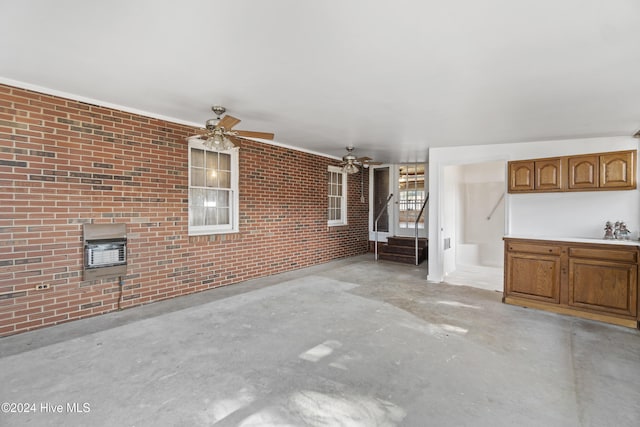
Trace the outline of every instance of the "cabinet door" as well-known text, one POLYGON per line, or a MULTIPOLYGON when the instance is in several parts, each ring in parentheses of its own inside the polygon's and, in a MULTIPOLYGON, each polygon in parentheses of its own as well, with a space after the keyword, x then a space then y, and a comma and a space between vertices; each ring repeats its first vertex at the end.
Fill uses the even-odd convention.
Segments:
POLYGON ((535 179, 535 190, 546 191, 560 191, 563 189, 561 159, 559 158, 554 159, 536 160, 534 163, 535 171, 534 175, 535 179))
POLYGON ((561 268, 559 256, 520 253, 516 252, 508 252, 507 256, 505 296, 518 296, 529 299, 554 303, 559 305, 560 299, 560 282, 561 278, 560 274, 561 268))
POLYGON ((586 155, 582 156, 573 156, 568 158, 569 177, 568 188, 571 189, 597 189, 599 184, 599 156, 595 155, 586 155))
POLYGON ((601 155, 599 160, 600 164, 600 173, 599 184, 600 188, 625 189, 632 189, 636 188, 635 170, 635 154, 632 150, 625 152, 620 152, 605 154, 601 155))
POLYGON ((569 258, 569 306, 606 313, 633 317, 637 317, 637 264, 588 259, 569 258))
POLYGON ((519 161, 509 162, 509 192, 529 192, 534 191, 534 161, 530 161, 519 161))

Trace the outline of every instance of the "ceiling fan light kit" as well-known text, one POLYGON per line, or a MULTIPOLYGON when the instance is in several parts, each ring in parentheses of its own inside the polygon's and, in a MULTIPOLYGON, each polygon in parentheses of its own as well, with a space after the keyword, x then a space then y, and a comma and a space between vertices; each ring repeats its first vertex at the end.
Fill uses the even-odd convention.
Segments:
POLYGON ((354 174, 358 172, 359 172, 359 169, 356 165, 352 163, 348 163, 343 167, 343 171, 348 174, 354 174))
POLYGON ((382 163, 380 162, 375 162, 369 157, 357 157, 353 154, 354 146, 346 146, 347 154, 342 157, 343 165, 343 172, 350 174, 354 174, 359 172, 360 170, 358 166, 365 168, 367 168, 371 165, 377 165, 382 163))
POLYGON ((238 124, 241 120, 228 115, 221 118, 219 117, 226 112, 226 108, 215 104, 211 109, 217 117, 210 119, 205 122, 205 129, 199 134, 193 135, 187 138, 188 140, 193 139, 198 139, 203 140, 203 144, 209 149, 217 151, 226 151, 235 147, 234 140, 237 142, 237 137, 250 137, 271 140, 275 137, 273 133, 232 130, 233 127, 238 124))

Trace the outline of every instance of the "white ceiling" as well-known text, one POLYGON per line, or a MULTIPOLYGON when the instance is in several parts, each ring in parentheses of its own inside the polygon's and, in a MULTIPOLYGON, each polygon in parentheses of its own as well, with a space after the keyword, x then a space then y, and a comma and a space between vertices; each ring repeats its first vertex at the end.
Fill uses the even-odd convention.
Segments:
POLYGON ((243 120, 237 129, 275 132, 278 143, 341 157, 347 144, 355 145, 356 153, 387 162, 426 160, 429 147, 482 144, 633 134, 640 126, 640 0, 328 0, 318 1, 284 0, 93 0, 3 0, 0 4, 0 81, 47 91, 200 126, 213 115, 209 108, 216 103, 227 107, 228 113, 243 120))

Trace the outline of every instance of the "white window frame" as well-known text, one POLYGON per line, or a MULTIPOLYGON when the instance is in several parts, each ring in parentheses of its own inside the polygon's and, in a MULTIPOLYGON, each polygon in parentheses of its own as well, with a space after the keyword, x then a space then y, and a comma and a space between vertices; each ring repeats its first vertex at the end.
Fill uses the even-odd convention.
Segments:
MULTIPOLYGON (((327 186, 330 182, 330 173, 336 173, 340 174, 341 178, 341 183, 342 191, 340 207, 341 216, 341 220, 332 220, 328 219, 328 226, 340 226, 347 225, 347 173, 343 171, 341 167, 332 166, 328 166, 328 172, 327 186)), ((329 211, 329 194, 327 194, 327 216, 329 211)))
POLYGON ((219 225, 191 226, 190 217, 188 220, 188 236, 235 233, 239 232, 239 151, 238 147, 222 151, 211 150, 204 145, 204 141, 199 139, 190 139, 188 145, 188 198, 190 198, 191 182, 191 149, 194 148, 206 151, 222 153, 230 155, 230 166, 231 170, 230 187, 230 211, 229 216, 231 224, 219 225))

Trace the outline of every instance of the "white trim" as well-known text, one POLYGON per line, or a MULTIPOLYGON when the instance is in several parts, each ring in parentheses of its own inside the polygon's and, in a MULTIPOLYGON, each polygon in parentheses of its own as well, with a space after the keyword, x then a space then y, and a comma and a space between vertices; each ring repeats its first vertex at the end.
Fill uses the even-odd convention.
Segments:
MULTIPOLYGON (((379 165, 375 165, 368 168, 369 172, 369 207, 370 205, 368 222, 369 238, 370 241, 375 241, 376 237, 374 227, 375 229, 374 216, 379 213, 375 211, 374 196, 375 189, 374 172, 377 169, 389 168, 389 174, 388 193, 393 195, 393 197, 389 203, 394 205, 396 196, 394 180, 390 179, 397 173, 394 171, 395 165, 386 163, 379 165)), ((388 225, 389 231, 378 231, 378 242, 387 242, 389 237, 393 237, 393 225, 395 221, 395 210, 392 208, 388 208, 388 225)))
POLYGON ((45 94, 64 98, 103 107, 113 109, 157 119, 199 128, 202 128, 202 123, 196 123, 162 115, 121 105, 83 96, 36 85, 0 77, 0 83, 28 90, 39 92, 45 94))
MULTIPOLYGON (((188 224, 188 236, 221 234, 229 234, 239 232, 239 149, 236 147, 229 150, 221 151, 221 153, 230 154, 231 182, 231 224, 227 225, 191 226, 188 224)), ((191 148, 201 149, 202 150, 216 152, 207 148, 204 144, 202 140, 196 139, 189 139, 188 144, 188 192, 191 188, 191 148)))
MULTIPOLYGON (((90 104, 98 106, 122 111, 147 117, 198 128, 203 128, 203 124, 175 118, 147 111, 121 105, 83 96, 53 89, 20 81, 10 79, 0 76, 0 84, 2 84, 28 90, 90 104)), ((341 157, 336 156, 290 145, 275 141, 258 138, 252 138, 242 137, 247 139, 262 143, 306 153, 320 156, 336 160, 341 160, 341 157)))
MULTIPOLYGON (((348 224, 347 217, 347 173, 343 171, 343 169, 339 167, 328 165, 328 172, 337 173, 341 175, 342 181, 341 183, 342 195, 340 199, 341 201, 341 220, 328 220, 326 224, 330 227, 337 226, 343 226, 348 224)), ((327 203, 328 201, 328 194, 327 196, 327 203)), ((328 211, 328 204, 327 206, 327 213, 328 211)))
POLYGON ((282 148, 291 149, 297 151, 332 159, 335 160, 342 160, 342 157, 327 154, 299 147, 294 146, 279 142, 271 140, 267 140, 259 138, 245 138, 250 139, 259 142, 275 146, 282 148))

